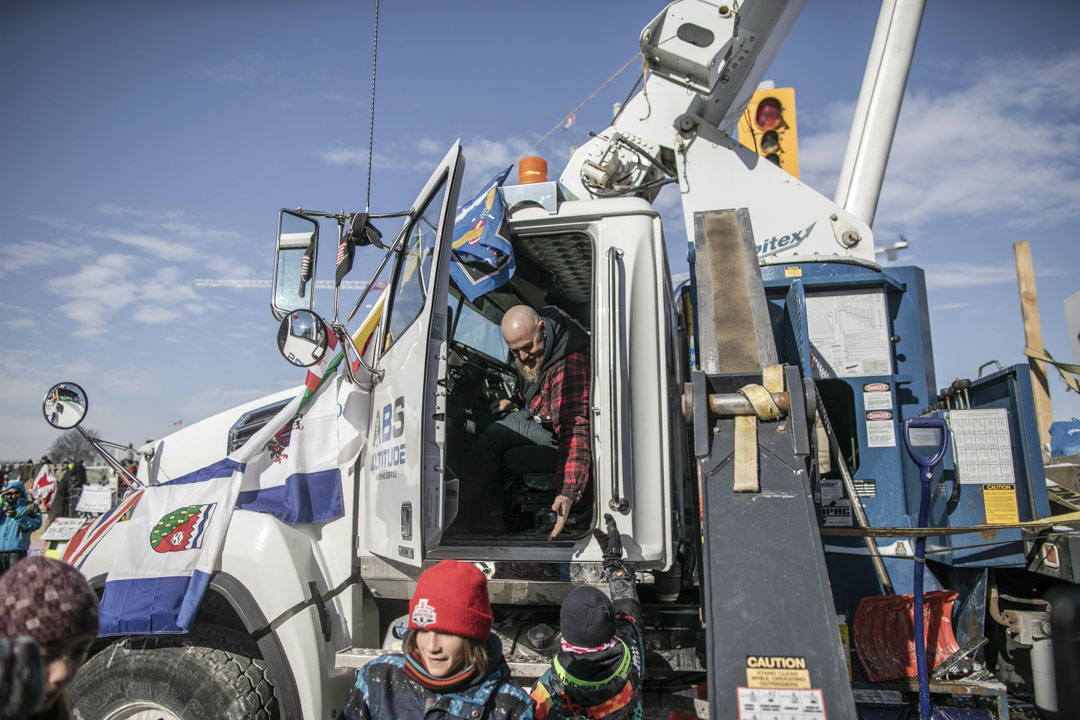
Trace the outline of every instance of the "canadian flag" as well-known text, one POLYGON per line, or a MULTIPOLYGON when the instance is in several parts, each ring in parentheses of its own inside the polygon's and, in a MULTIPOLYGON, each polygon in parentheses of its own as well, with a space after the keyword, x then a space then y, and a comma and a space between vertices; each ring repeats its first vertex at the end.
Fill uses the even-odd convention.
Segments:
POLYGON ((49 473, 49 465, 43 464, 40 469, 38 474, 31 483, 30 493, 34 499, 41 503, 46 510, 51 504, 52 498, 55 492, 57 481, 55 477, 49 473))

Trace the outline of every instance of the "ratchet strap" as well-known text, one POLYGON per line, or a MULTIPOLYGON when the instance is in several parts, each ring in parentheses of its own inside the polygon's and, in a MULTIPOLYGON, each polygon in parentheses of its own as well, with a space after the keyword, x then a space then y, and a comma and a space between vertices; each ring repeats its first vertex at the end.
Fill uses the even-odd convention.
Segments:
POLYGON ((927 528, 885 527, 860 528, 856 527, 819 527, 820 534, 830 536, 867 537, 934 537, 978 532, 982 533, 1014 528, 1039 530, 1054 526, 1080 522, 1080 511, 1035 520, 1001 524, 988 524, 959 527, 937 527, 927 528))
POLYGON ((1054 365, 1058 371, 1067 387, 1074 392, 1080 393, 1080 381, 1077 374, 1080 374, 1080 365, 1071 364, 1058 362, 1053 359, 1049 352, 1044 349, 1040 352, 1030 347, 1026 347, 1024 351, 1025 355, 1034 359, 1054 365))
POLYGON ((763 369, 762 384, 749 384, 738 390, 753 406, 756 415, 736 416, 735 421, 735 442, 733 491, 738 492, 760 492, 758 465, 757 423, 759 418, 763 420, 777 420, 783 415, 772 397, 772 393, 780 393, 783 389, 783 365, 773 365, 763 369))

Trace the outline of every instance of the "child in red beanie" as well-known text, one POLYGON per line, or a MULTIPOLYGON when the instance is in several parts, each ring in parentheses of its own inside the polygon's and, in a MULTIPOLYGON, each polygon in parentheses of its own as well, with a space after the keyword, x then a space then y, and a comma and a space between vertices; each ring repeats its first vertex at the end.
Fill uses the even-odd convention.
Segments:
POLYGON ((44 699, 36 715, 31 715, 31 720, 67 719, 71 717, 64 691, 84 662, 98 631, 98 598, 80 572, 70 565, 45 557, 30 557, 18 563, 0 578, 0 636, 11 638, 30 637, 40 646, 44 672, 44 699))
POLYGON ((360 669, 343 711, 345 720, 365 720, 369 718, 451 718, 499 720, 533 720, 533 702, 525 692, 510 681, 510 674, 497 636, 491 634, 492 617, 485 575, 473 565, 448 559, 422 573, 410 603, 409 633, 405 640, 404 653, 381 656, 360 669))

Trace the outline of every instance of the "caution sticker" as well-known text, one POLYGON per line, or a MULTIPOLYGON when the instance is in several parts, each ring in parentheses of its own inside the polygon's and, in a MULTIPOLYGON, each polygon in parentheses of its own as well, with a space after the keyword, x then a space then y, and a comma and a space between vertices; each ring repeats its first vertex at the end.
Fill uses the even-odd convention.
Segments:
POLYGON ((983 484, 983 497, 987 524, 1009 524, 1019 522, 1015 488, 1015 484, 983 484))
POLYGON ((747 656, 746 667, 747 685, 752 688, 806 689, 810 689, 810 679, 805 657, 799 656, 747 656))
POLYGON ((826 720, 826 715, 823 698, 823 692, 819 689, 798 690, 782 689, 765 689, 736 687, 740 720, 748 720, 764 718, 782 718, 786 720, 826 720))

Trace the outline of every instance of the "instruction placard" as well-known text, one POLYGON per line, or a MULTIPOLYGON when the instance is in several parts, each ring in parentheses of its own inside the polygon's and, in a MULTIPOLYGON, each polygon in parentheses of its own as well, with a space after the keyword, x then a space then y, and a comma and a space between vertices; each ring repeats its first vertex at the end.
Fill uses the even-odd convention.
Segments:
POLYGON ((1007 409, 987 409, 982 410, 953 410, 946 413, 953 442, 953 452, 959 483, 966 484, 1015 483, 1007 409))
POLYGON ((740 720, 825 720, 826 716, 823 699, 823 692, 819 689, 767 689, 736 687, 740 720))
POLYGON ((806 299, 808 332, 811 343, 837 377, 848 377, 892 374, 891 350, 884 292, 878 289, 852 293, 808 293, 806 299))
POLYGON ((1019 522, 1017 502, 1014 484, 983 484, 983 497, 987 524, 1009 524, 1019 522))

